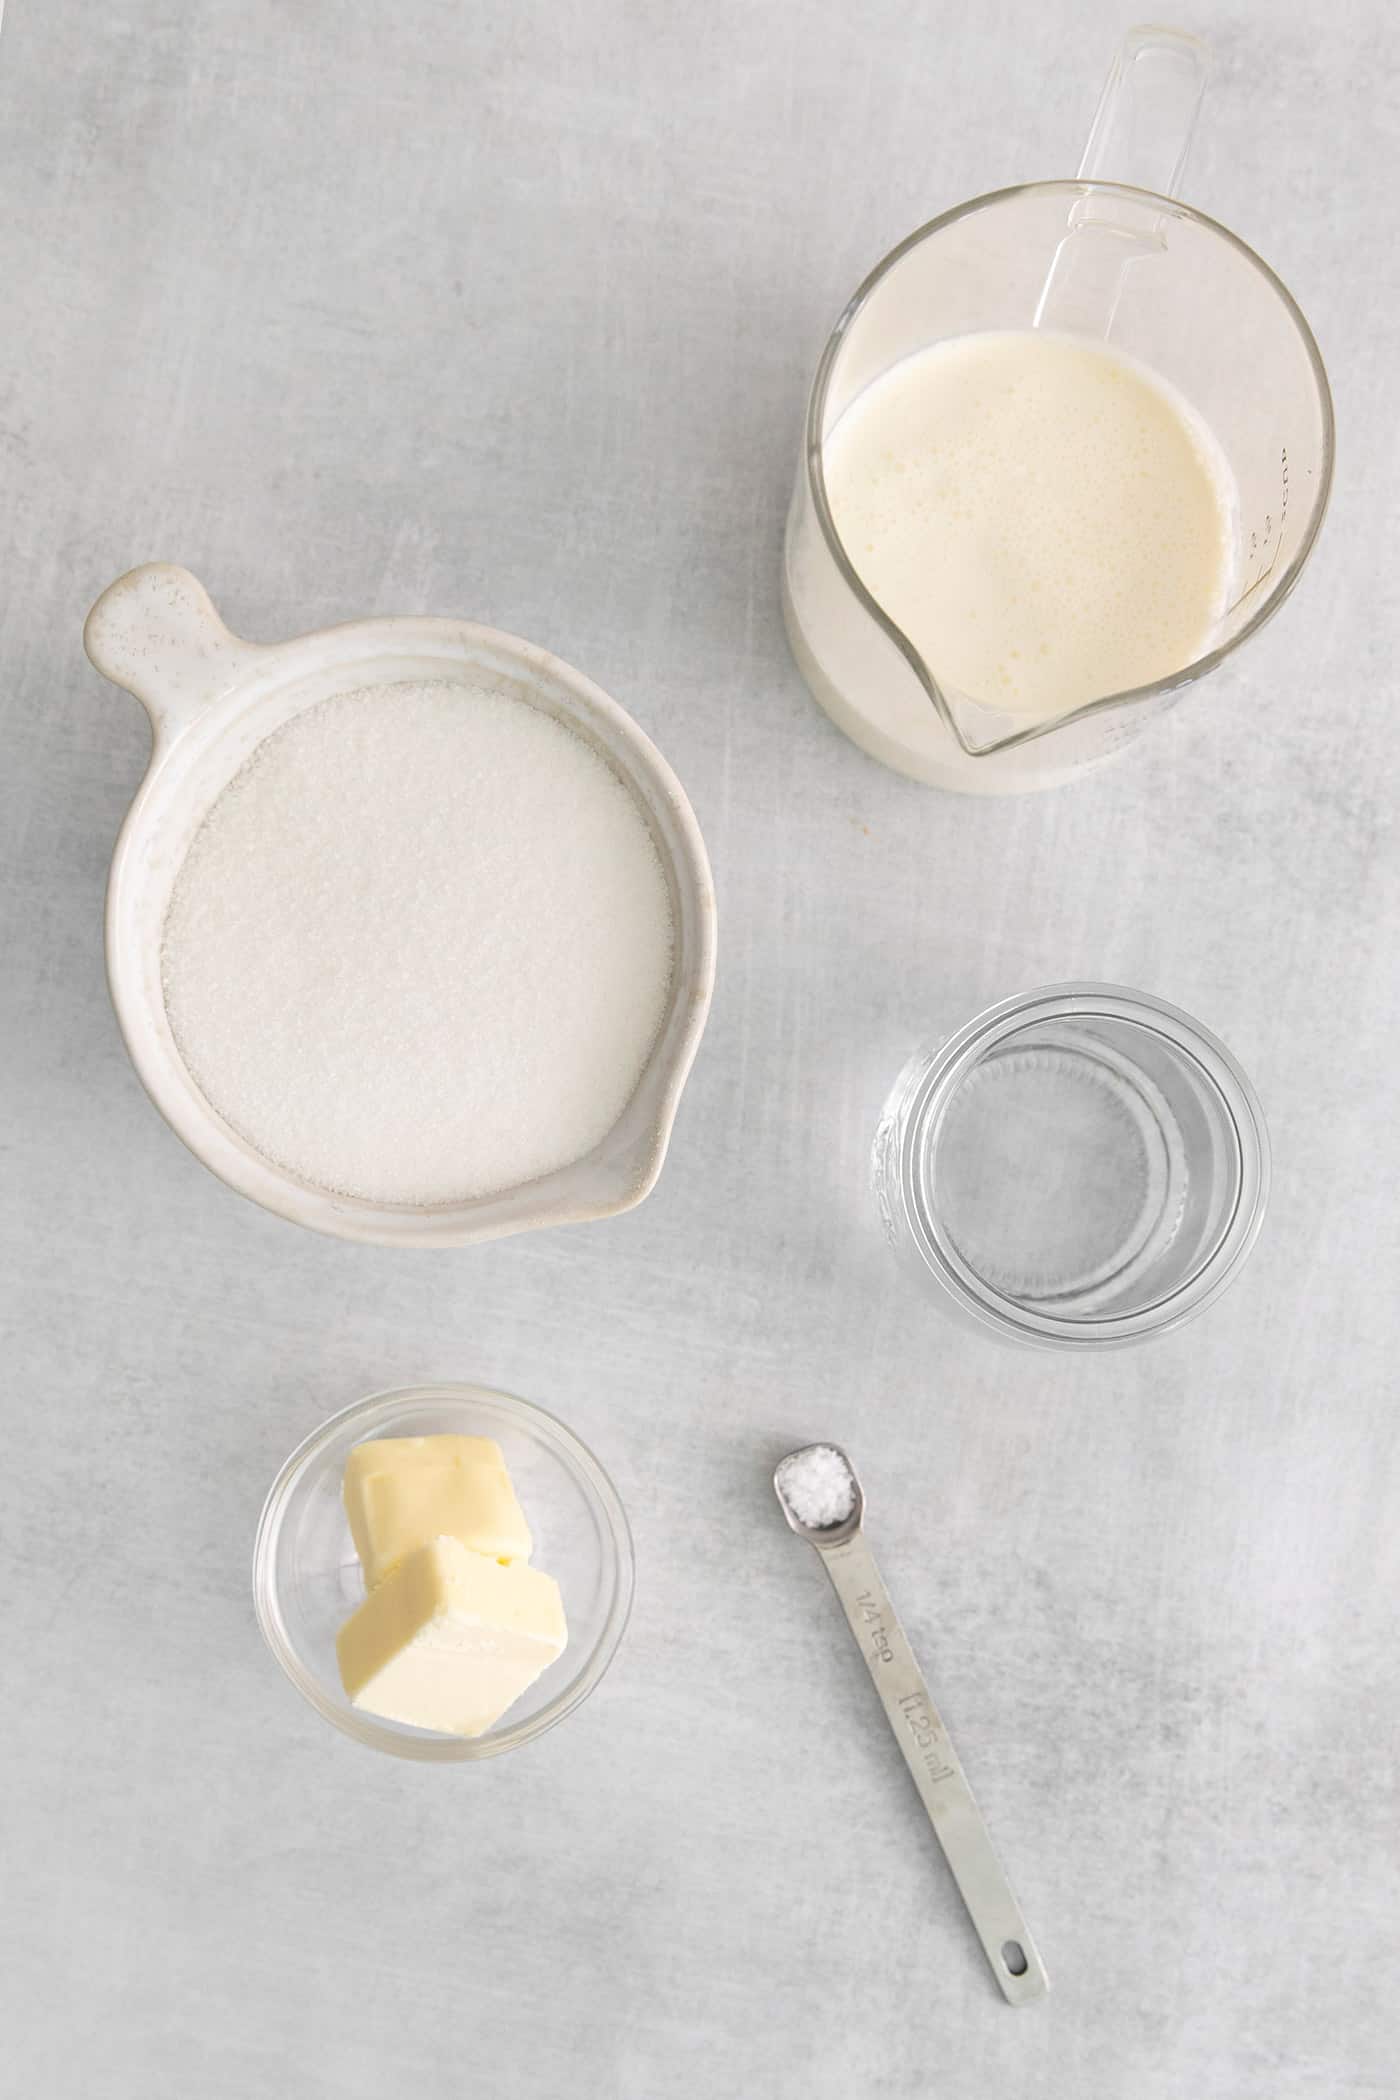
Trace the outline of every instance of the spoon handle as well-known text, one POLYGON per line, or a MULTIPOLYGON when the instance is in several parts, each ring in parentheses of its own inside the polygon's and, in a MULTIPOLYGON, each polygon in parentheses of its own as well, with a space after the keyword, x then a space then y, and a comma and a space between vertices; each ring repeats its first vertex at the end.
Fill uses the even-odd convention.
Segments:
POLYGON ((945 1857, 1003 1995, 1012 2004, 1027 2003, 1046 1994, 1048 1978, 949 1737, 931 1697, 863 1534, 858 1530, 841 1542, 817 1549, 841 1603, 945 1857))

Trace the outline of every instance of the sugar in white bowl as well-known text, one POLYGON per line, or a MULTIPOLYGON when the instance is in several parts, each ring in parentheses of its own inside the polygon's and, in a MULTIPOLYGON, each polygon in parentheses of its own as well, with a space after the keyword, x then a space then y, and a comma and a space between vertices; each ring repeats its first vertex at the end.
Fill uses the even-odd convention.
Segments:
POLYGON ((641 806, 603 758, 571 728, 514 695, 447 680, 366 687, 314 705, 268 737, 218 797, 195 836, 173 887, 162 941, 165 1004, 179 1052, 208 1102, 263 1156, 320 1188, 373 1201, 419 1205, 464 1200, 512 1187, 583 1158, 614 1126, 635 1089, 665 1017, 674 965, 674 924, 666 875, 641 806))

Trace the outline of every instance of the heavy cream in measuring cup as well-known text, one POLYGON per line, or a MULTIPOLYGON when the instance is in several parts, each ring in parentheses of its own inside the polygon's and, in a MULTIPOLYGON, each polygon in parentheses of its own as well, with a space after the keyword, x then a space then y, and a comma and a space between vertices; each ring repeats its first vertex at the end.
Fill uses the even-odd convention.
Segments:
POLYGON ((429 1204, 470 1198, 514 1186, 580 1159, 611 1131, 635 1089, 666 1014, 673 966, 673 921, 667 881, 645 817, 631 793, 592 746, 547 713, 511 696, 449 681, 372 686, 314 705, 268 737, 218 797, 194 838, 173 889, 164 929, 161 976, 172 1032, 189 1071, 217 1112, 263 1156, 324 1189, 383 1203, 429 1204))
POLYGON ((1181 670, 1204 651, 1230 591, 1235 511, 1229 471, 1214 440, 1186 402, 1144 366, 1101 344, 1026 330, 975 334, 945 341, 896 364, 857 397, 824 441, 823 467, 832 519, 849 559, 872 596, 944 684, 988 705, 1038 721, 1181 670))

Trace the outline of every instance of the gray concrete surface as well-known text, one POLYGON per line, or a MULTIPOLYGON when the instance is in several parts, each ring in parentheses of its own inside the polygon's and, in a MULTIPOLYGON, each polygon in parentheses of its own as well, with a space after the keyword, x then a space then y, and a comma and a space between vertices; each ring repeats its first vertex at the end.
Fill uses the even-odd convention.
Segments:
POLYGON ((1218 67, 1185 193, 1259 245, 1301 298, 1331 365, 1343 445, 1333 513, 1300 593, 1271 628, 1111 774, 1048 798, 980 805, 916 789, 862 758, 809 703, 786 656, 775 596, 777 546, 807 381, 827 325, 869 263, 924 216, 980 189, 1072 168, 1123 13, 1094 3, 777 5, 312 0, 11 0, 0 49, 0 430, 7 486, 1 614, 5 1392, 1 1980, 6 2075, 33 2100, 345 2100, 490 2091, 512 2100, 832 2100, 852 2094, 994 2100, 1376 2100, 1396 2093, 1400 1292, 1397 599, 1397 48, 1382 5, 1234 5, 1208 20, 1218 67), (100 957, 104 863, 147 751, 143 718, 80 658, 84 608, 120 569, 154 556, 187 562, 242 632, 272 637, 370 610, 460 611, 551 644, 631 707, 686 781, 713 852, 723 911, 717 1004, 660 1189, 627 1219, 444 1256, 402 1256, 315 1240, 239 1202, 188 1158, 143 1099, 108 1014, 100 957), (1145 985, 1224 1034, 1260 1087, 1277 1153, 1273 1214, 1239 1288, 1180 1337, 1094 1365, 1017 1355, 960 1333, 909 1291, 879 1245, 861 1182, 876 1108, 913 1039, 1028 984, 1081 973, 1145 985), (615 1671, 590 1704, 546 1741, 477 1770, 403 1767, 335 1737, 279 1676, 253 1624, 247 1566, 260 1497, 291 1444, 350 1398, 422 1375, 475 1377, 542 1399, 593 1441, 620 1484, 638 1534, 639 1604, 615 1671), (1056 1979, 1045 2006, 1013 2014, 995 1996, 817 1566, 777 1522, 765 1473, 780 1448, 812 1433, 844 1438, 866 1472, 882 1556, 1056 1979))

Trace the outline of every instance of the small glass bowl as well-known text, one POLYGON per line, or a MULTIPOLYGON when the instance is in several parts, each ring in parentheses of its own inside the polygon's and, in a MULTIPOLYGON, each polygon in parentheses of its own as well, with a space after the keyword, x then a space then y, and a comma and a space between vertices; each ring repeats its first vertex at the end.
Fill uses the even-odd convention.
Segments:
POLYGON ((630 1613, 634 1584, 634 1550, 625 1513, 611 1481, 583 1443, 545 1410, 512 1395, 466 1384, 433 1384, 394 1390, 361 1400, 331 1418, 304 1441, 284 1464, 267 1498, 258 1527, 253 1566, 254 1601, 262 1633, 290 1680, 322 1715, 355 1740, 387 1753, 419 1761, 445 1762, 487 1759, 537 1738, 578 1707, 599 1682, 616 1652, 630 1613), (376 1436, 411 1436, 444 1433, 490 1436, 500 1444, 535 1542, 532 1560, 559 1583, 568 1625, 568 1647, 487 1734, 469 1739, 412 1728, 355 1709, 342 1689, 335 1652, 335 1634, 366 1593, 341 1500, 343 1471, 350 1448, 376 1436))
POLYGON ((1270 1154, 1263 1114, 1252 1086, 1223 1043, 1184 1012, 1148 995, 1111 984, 1051 986, 1004 1002, 976 1018, 936 1049, 918 1052, 894 1086, 877 1131, 873 1159, 874 1191, 885 1233, 899 1258, 963 1320, 1017 1342, 1048 1348, 1101 1349, 1164 1334, 1205 1309, 1231 1284, 1257 1238, 1267 1202, 1270 1154))

